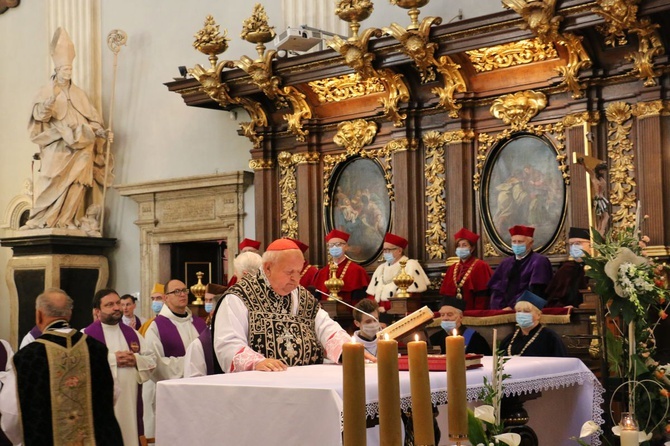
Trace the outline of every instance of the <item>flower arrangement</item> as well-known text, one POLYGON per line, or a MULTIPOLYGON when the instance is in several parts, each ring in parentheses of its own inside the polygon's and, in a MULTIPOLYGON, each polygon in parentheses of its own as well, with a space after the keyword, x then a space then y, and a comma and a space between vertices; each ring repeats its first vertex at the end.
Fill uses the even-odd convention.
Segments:
POLYGON ((624 383, 615 390, 615 394, 624 387, 628 390, 623 400, 643 431, 641 437, 645 441, 650 440, 652 432, 661 435, 667 430, 670 383, 667 372, 653 358, 655 346, 654 330, 659 322, 667 317, 670 293, 667 280, 668 268, 666 264, 657 264, 645 254, 645 248, 650 238, 641 235, 637 225, 611 229, 604 237, 596 231, 592 230, 593 246, 595 255, 585 257, 584 261, 589 268, 586 273, 592 280, 592 290, 600 296, 605 315, 612 321, 610 330, 605 330, 605 350, 611 375, 622 378, 624 383))

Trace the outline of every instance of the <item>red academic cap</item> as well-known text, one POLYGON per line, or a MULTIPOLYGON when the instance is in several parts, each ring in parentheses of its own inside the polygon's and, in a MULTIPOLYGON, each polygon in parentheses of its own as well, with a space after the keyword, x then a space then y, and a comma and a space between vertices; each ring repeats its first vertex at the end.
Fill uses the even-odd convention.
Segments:
POLYGON ((461 228, 454 236, 455 241, 457 242, 460 240, 467 240, 471 245, 475 245, 480 237, 480 236, 465 228, 461 228))
POLYGON ((509 229, 509 232, 512 236, 519 235, 530 237, 533 237, 534 232, 535 228, 533 227, 526 226, 520 225, 515 225, 509 229))
POLYGON ((408 242, 406 239, 394 234, 390 233, 386 233, 384 240, 386 242, 398 247, 402 249, 406 248, 408 244, 408 242))
POLYGON ((309 247, 309 246, 302 242, 296 239, 291 238, 287 238, 287 240, 293 241, 304 254, 309 247))
POLYGON ((261 245, 261 242, 251 239, 245 238, 240 242, 238 246, 240 252, 241 251, 246 247, 250 247, 254 249, 259 250, 261 245))
POLYGON ((290 239, 282 238, 283 239, 278 239, 269 244, 266 251, 281 251, 293 249, 299 249, 298 245, 290 239))
POLYGON ((336 229, 332 229, 325 237, 325 241, 327 242, 334 238, 338 238, 343 240, 347 242, 350 236, 348 233, 336 229))

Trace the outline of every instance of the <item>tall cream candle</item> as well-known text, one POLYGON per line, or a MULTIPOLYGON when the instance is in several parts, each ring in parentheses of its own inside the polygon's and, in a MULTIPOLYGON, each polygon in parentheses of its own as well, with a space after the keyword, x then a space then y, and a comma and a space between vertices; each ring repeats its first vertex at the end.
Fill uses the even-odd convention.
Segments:
POLYGON ((412 416, 414 431, 414 445, 435 446, 435 440, 433 422, 433 414, 431 398, 427 354, 427 344, 423 341, 412 341, 407 344, 409 365, 412 408, 412 416))
POLYGON ((343 446, 366 446, 366 403, 365 380, 364 345, 359 343, 351 342, 343 345, 342 357, 343 381, 343 446))
POLYGON ((386 446, 402 446, 402 434, 401 429, 399 375, 398 366, 398 343, 394 340, 388 340, 388 335, 386 335, 386 340, 377 340, 377 359, 378 381, 379 405, 379 422, 380 444, 386 446))
POLYGON ((447 383, 447 401, 448 417, 449 439, 459 441, 467 439, 468 432, 466 385, 465 345, 464 338, 455 333, 451 336, 447 336, 446 341, 447 383))

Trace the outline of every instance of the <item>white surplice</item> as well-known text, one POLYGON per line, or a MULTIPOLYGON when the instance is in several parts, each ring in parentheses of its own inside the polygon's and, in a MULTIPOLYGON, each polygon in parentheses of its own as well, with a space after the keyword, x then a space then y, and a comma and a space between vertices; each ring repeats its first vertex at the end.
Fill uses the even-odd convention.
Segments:
POLYGON ((374 273, 366 292, 374 297, 377 302, 388 301, 390 297, 394 297, 397 293, 397 287, 393 280, 401 271, 400 260, 406 260, 405 272, 414 278, 414 283, 407 288, 408 293, 418 293, 426 291, 430 282, 427 276, 418 261, 402 256, 399 260, 391 265, 385 262, 378 266, 374 273))
POLYGON ((137 408, 138 386, 151 378, 152 373, 156 366, 155 356, 141 335, 137 333, 140 346, 140 352, 134 354, 136 362, 136 367, 118 367, 115 353, 119 351, 131 351, 130 347, 127 342, 119 325, 110 325, 102 323, 102 327, 106 345, 109 351, 108 358, 112 374, 120 389, 120 393, 114 408, 116 417, 121 429, 125 446, 139 445, 139 435, 137 425, 137 408))
POLYGON ((188 347, 184 359, 184 377, 187 378, 192 377, 207 376, 207 366, 205 358, 205 354, 201 340, 196 338, 188 347))
POLYGON ((7 362, 5 370, 0 370, 0 412, 1 418, 0 423, 0 427, 11 442, 16 445, 20 444, 22 440, 22 434, 16 389, 16 377, 14 372, 12 359, 13 355, 13 351, 9 343, 3 340, 0 340, 7 352, 7 362))

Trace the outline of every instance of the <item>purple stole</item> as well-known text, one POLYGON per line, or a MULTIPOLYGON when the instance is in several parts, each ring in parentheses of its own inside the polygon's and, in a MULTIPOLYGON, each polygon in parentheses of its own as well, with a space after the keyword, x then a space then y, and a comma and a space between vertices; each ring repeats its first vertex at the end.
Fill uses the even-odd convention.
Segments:
MULTIPOLYGON (((134 353, 140 353, 140 344, 138 334, 133 328, 128 326, 121 321, 117 324, 120 328, 130 350, 134 353)), ((101 321, 97 320, 85 328, 85 333, 89 336, 106 345, 104 334, 101 321)), ((137 417, 138 435, 144 435, 143 416, 142 385, 138 383, 137 406, 137 417)))
POLYGON ((34 326, 29 332, 32 336, 35 339, 39 338, 42 335, 42 331, 36 326, 34 326))
POLYGON ((198 338, 202 345, 206 365, 207 375, 211 375, 214 374, 213 357, 213 348, 211 332, 210 328, 207 328, 201 332, 198 338))
MULTIPOLYGON (((184 344, 174 323, 166 317, 159 314, 154 320, 156 324, 163 349, 166 357, 184 357, 186 347, 184 344)), ((192 324, 199 334, 200 333, 207 328, 204 320, 196 316, 192 316, 192 324)))

